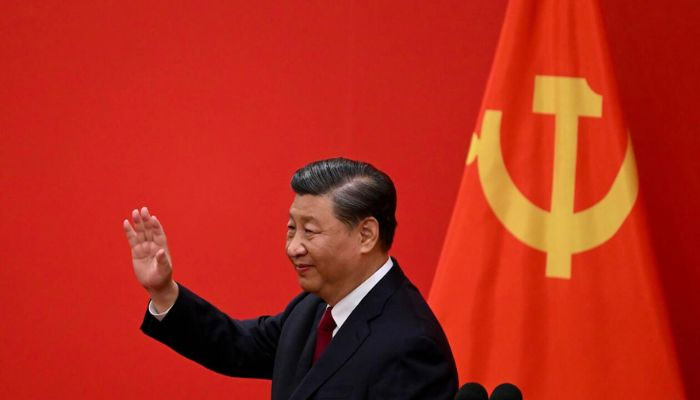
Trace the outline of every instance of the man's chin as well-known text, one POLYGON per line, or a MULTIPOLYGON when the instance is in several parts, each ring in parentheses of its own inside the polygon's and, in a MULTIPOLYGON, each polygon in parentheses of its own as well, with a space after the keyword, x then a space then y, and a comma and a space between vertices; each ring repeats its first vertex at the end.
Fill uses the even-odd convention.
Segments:
POLYGON ((298 279, 299 285, 303 291, 311 293, 316 293, 319 291, 319 287, 318 283, 314 282, 310 279, 305 277, 300 276, 298 279))

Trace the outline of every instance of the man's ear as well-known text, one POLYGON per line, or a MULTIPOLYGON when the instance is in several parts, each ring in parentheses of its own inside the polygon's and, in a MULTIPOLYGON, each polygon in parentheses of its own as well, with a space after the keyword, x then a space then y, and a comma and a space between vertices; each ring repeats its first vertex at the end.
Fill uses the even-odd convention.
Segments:
POLYGON ((360 244, 360 250, 362 254, 366 254, 373 250, 377 243, 379 239, 379 228, 378 221, 373 217, 368 217, 359 222, 360 244))

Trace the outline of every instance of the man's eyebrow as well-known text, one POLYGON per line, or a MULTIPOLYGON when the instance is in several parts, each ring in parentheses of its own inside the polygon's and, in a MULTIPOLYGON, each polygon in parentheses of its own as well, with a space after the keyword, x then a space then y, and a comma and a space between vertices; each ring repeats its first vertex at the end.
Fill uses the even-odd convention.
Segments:
MULTIPOLYGON (((319 222, 313 216, 303 215, 299 215, 298 218, 304 222, 308 221, 315 222, 319 222)), ((294 217, 291 212, 289 214, 289 218, 294 221, 294 217)))

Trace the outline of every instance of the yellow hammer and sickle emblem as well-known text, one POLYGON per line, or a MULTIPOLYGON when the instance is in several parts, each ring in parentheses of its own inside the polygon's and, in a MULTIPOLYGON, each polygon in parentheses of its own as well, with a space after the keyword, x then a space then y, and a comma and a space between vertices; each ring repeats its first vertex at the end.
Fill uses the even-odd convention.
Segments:
POLYGON ((545 277, 571 279, 571 259, 573 254, 583 252, 603 244, 615 234, 629 214, 636 200, 638 192, 638 183, 635 160, 629 135, 624 159, 611 187, 601 200, 590 208, 574 213, 574 201, 579 117, 600 118, 602 114, 602 97, 591 89, 585 78, 537 75, 534 80, 533 113, 553 115, 555 119, 555 131, 553 180, 550 212, 540 208, 525 197, 512 180, 506 168, 500 147, 500 126, 502 111, 486 109, 483 115, 480 138, 474 133, 467 158, 467 165, 478 159, 478 174, 487 202, 499 220, 518 240, 531 247, 547 253, 545 277))

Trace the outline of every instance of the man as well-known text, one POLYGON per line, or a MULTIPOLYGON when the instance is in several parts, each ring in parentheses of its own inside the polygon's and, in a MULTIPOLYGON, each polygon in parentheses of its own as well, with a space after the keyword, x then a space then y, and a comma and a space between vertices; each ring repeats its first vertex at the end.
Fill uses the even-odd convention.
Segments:
POLYGON ((162 225, 145 207, 132 213, 133 225, 125 219, 124 229, 131 248, 135 274, 152 298, 142 326, 143 331, 183 355, 215 371, 232 376, 272 379, 272 399, 452 399, 457 389, 457 374, 453 358, 443 331, 419 292, 403 274, 396 260, 388 256, 395 229, 396 191, 390 178, 369 164, 340 158, 313 162, 295 172, 291 184, 296 195, 290 208, 286 246, 286 252, 293 265, 303 292, 292 300, 282 313, 250 320, 232 319, 172 279, 172 266, 162 225))

